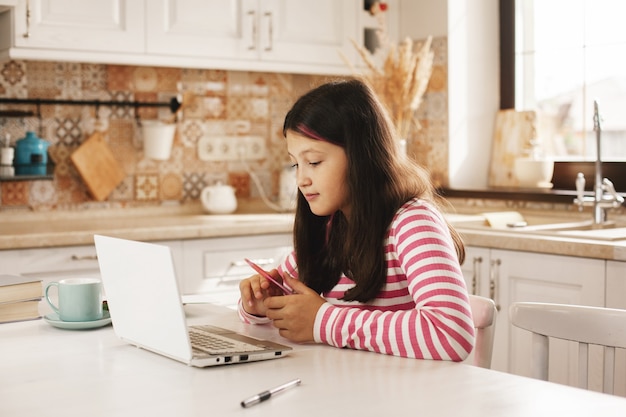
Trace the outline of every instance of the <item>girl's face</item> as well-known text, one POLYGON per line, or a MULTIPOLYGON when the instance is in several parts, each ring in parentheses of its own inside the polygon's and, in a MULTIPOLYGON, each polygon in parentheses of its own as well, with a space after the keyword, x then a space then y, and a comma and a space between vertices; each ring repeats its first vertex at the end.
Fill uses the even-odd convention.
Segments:
POLYGON ((318 216, 327 216, 339 210, 343 212, 345 216, 349 218, 348 194, 346 181, 347 167, 347 158, 343 148, 325 141, 312 139, 292 131, 287 131, 286 137, 288 151, 291 160, 296 167, 297 184, 300 191, 304 196, 309 204, 311 211, 318 216))

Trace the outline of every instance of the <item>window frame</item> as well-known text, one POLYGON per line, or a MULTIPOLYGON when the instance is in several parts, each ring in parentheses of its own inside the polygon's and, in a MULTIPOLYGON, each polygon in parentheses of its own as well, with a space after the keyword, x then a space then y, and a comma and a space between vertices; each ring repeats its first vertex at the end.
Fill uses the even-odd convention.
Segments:
MULTIPOLYGON (((499 0, 500 75, 500 110, 515 109, 515 88, 516 84, 515 73, 515 46, 516 18, 515 14, 516 8, 516 0, 499 0)), ((555 183, 555 189, 568 190, 575 190, 575 179, 571 177, 571 170, 566 166, 571 165, 572 170, 582 162, 564 162, 559 161, 558 164, 564 166, 564 169, 555 170, 554 176, 552 182, 555 183), (559 175, 565 175, 568 177, 562 177, 559 175), (571 187, 566 185, 571 183, 571 187), (560 184, 558 189, 556 184, 560 184)), ((603 176, 610 178, 613 182, 617 191, 621 193, 626 192, 626 181, 621 181, 621 178, 626 178, 626 162, 614 162, 610 164, 611 177, 603 171, 603 176)), ((593 186, 593 181, 587 181, 586 190, 592 190, 593 186)), ((588 161, 581 164, 590 164, 588 161)), ((603 166, 606 165, 603 161, 603 166)))

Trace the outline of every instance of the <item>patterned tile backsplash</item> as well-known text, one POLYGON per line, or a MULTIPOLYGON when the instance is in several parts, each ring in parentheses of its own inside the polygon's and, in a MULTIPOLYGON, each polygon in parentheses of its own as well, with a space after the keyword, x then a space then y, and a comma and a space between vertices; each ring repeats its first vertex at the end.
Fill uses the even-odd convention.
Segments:
MULTIPOLYGON (((9 61, 0 63, 0 97, 116 101, 167 102, 174 96, 183 97, 184 105, 178 116, 176 133, 170 159, 163 161, 144 158, 139 120, 172 119, 170 109, 162 107, 41 105, 41 117, 11 118, 0 117, 0 138, 10 135, 12 145, 30 129, 50 142, 49 155, 54 164, 52 180, 0 180, 0 210, 33 210, 37 211, 132 207, 151 205, 197 203, 202 189, 219 181, 234 186, 238 198, 257 198, 260 193, 241 161, 203 161, 198 156, 198 141, 204 137, 260 136, 265 139, 264 158, 249 160, 246 165, 257 175, 266 193, 273 200, 277 199, 280 171, 288 160, 282 132, 283 118, 295 99, 311 88, 332 78, 323 76, 174 68, 164 68, 35 61, 9 61), (69 156, 96 130, 103 132, 108 145, 126 174, 125 178, 103 202, 94 201, 69 156)), ((431 170, 433 181, 439 185, 447 184, 448 121, 446 38, 434 39, 435 62, 430 84, 423 104, 416 114, 423 128, 409 139, 408 154, 431 170)), ((37 110, 35 105, 1 104, 0 110, 37 110)))

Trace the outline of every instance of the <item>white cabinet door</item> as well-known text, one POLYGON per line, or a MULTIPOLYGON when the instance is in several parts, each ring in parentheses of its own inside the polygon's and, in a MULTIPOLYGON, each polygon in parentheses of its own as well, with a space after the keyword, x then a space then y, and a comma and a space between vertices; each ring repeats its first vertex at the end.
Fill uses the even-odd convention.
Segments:
MULTIPOLYGON (((498 250, 475 247, 466 247, 466 260, 462 268, 469 292, 491 298, 495 301, 498 311, 492 363, 492 369, 528 376, 530 372, 530 333, 512 327, 509 318, 509 306, 516 301, 552 302, 570 304, 579 304, 600 306, 604 305, 604 261, 600 260, 531 253, 527 252, 498 250)), ((551 379, 563 383, 576 384, 575 376, 577 351, 565 343, 557 341, 552 343, 552 351, 562 352, 551 363, 551 379)))
MULTIPOLYGON (((603 306, 605 302, 605 261, 601 260, 513 251, 491 250, 491 262, 500 269, 495 273, 496 281, 495 302, 501 307, 496 332, 496 343, 507 348, 508 362, 503 370, 519 375, 530 376, 530 367, 531 338, 529 332, 513 327, 508 319, 508 309, 513 302, 520 301, 543 302, 597 306, 603 306)), ((551 344, 550 379, 555 382, 572 385, 577 385, 577 348, 568 342, 553 340, 551 344)), ((599 382, 599 375, 595 375, 598 381, 591 381, 592 386, 599 382)))
POLYGON ((607 283, 606 292, 606 307, 622 309, 626 309, 626 262, 612 261, 607 261, 606 272, 607 283))
POLYGON ((490 254, 491 250, 489 248, 473 247, 469 246, 465 248, 466 253, 465 260, 462 266, 462 270, 468 290, 470 294, 479 295, 489 297, 489 276, 490 254))
POLYGON ((9 12, 0 14, 0 48, 10 59, 38 59, 79 62, 103 62, 115 64, 169 66, 250 71, 264 71, 318 74, 348 74, 351 70, 342 59, 340 51, 352 62, 356 62, 356 52, 349 39, 361 42, 363 37, 359 32, 362 0, 354 0, 191 0, 17 0, 17 5, 9 12))
MULTIPOLYGON (((606 270, 606 307, 621 309, 626 309, 626 262, 611 261, 607 261, 606 270)), ((622 349, 616 350, 616 367, 614 392, 618 395, 626 396, 626 350, 622 349)))
POLYGON ((59 247, 7 250, 0 251, 0 261, 3 273, 18 274, 42 279, 45 284, 50 281, 67 277, 75 277, 79 276, 90 277, 99 277, 99 269, 94 246, 75 246, 73 247, 59 247))
POLYGON ((144 23, 143 18, 144 4, 142 0, 19 0, 15 8, 14 21, 14 43, 17 48, 37 48, 73 51, 139 53, 144 52, 144 23))
POLYGON ((345 66, 339 52, 341 51, 352 59, 354 56, 354 49, 350 42, 351 38, 357 40, 357 24, 361 1, 347 0, 327 0, 305 1, 281 0, 260 0, 260 32, 258 49, 263 60, 282 62, 308 63, 316 65, 330 65, 345 66))
POLYGON ((508 367, 508 346, 504 337, 499 337, 499 329, 508 325, 508 316, 503 312, 497 296, 497 285, 500 259, 492 259, 492 250, 488 248, 476 247, 467 246, 466 249, 466 257, 462 269, 468 290, 472 294, 483 296, 494 300, 498 309, 498 313, 496 321, 496 336, 494 341, 494 345, 491 368, 502 371, 506 371, 508 367))
MULTIPOLYGON (((259 61, 287 64, 306 64, 324 66, 335 66, 347 69, 338 51, 354 58, 354 51, 349 38, 357 39, 358 0, 320 0, 314 1, 286 0, 156 0, 147 2, 146 17, 147 36, 146 34, 147 54, 160 54, 170 56, 191 57, 206 60, 238 60, 250 70, 254 70, 259 61)), ((226 61, 226 65, 237 65, 235 63, 226 61)))
MULTIPOLYGON (((83 246, 55 247, 26 249, 4 250, 0 251, 0 273, 17 274, 41 279, 44 287, 50 282, 66 278, 101 278, 96 253, 95 246, 91 245, 83 246)), ((169 246, 171 249, 176 271, 178 277, 182 277, 182 243, 178 241, 162 241, 157 243, 169 246)), ((52 311, 46 303, 42 302, 40 306, 40 314, 46 314, 52 311)))
POLYGON ((249 258, 267 270, 274 268, 292 251, 292 239, 291 234, 274 234, 254 236, 185 240, 183 246, 184 281, 182 290, 182 294, 207 294, 212 302, 229 307, 234 308, 239 298, 239 282, 243 278, 253 275, 254 271, 245 263, 244 258, 249 258))
POLYGON ((241 57, 249 49, 255 57, 256 51, 256 46, 253 41, 251 29, 255 16, 247 14, 244 10, 241 0, 151 0, 146 2, 146 50, 148 54, 160 54, 174 56, 194 56, 206 58, 216 57, 232 59, 241 57))

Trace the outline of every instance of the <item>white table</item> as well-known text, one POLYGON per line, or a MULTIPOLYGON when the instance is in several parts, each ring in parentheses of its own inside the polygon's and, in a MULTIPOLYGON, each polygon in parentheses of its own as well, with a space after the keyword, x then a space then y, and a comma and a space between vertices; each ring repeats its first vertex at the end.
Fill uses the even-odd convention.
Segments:
MULTIPOLYGON (((388 416, 392 415, 447 416, 586 416, 626 416, 626 399, 455 363, 406 359, 366 352, 341 349, 318 345, 297 345, 289 356, 277 360, 200 369, 187 366, 170 359, 127 345, 117 339, 111 326, 93 330, 76 331, 53 328, 42 320, 0 325, 0 416, 44 416, 48 417, 97 416, 200 416, 204 417, 243 416, 388 416), (240 400, 295 378, 302 378, 302 385, 246 410, 240 407, 240 400)), ((206 322, 243 331, 253 336, 285 342, 271 327, 243 325, 232 310, 210 306, 186 306, 191 322, 206 322)))

